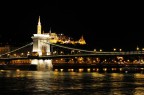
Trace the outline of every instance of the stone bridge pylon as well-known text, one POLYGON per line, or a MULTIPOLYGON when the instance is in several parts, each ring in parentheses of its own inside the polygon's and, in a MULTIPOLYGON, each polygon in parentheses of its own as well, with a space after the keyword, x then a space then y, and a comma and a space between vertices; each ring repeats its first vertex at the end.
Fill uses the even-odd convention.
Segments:
MULTIPOLYGON (((36 53, 40 56, 52 55, 51 54, 50 44, 46 44, 49 42, 51 38, 51 29, 49 33, 42 33, 42 28, 41 24, 40 17, 39 15, 37 29, 37 34, 33 34, 33 36, 31 37, 33 40, 33 47, 32 52, 35 53, 36 53)), ((52 67, 52 60, 43 60, 33 59, 31 64, 36 64, 38 68, 36 69, 41 70, 51 69, 52 67)))

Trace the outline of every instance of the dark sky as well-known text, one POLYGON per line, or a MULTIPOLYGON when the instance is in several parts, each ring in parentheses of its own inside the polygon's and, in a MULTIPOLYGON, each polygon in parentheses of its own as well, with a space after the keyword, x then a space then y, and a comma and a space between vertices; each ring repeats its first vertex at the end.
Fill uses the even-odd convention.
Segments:
POLYGON ((31 36, 36 32, 38 17, 39 15, 41 18, 41 22, 44 32, 48 32, 51 26, 52 32, 59 33, 64 33, 64 34, 72 37, 73 38, 78 39, 83 35, 86 41, 90 48, 99 48, 110 49, 114 48, 131 49, 129 50, 134 49, 138 46, 142 48, 143 46, 144 48, 144 27, 143 29, 144 23, 143 25, 144 20, 143 9, 144 9, 141 2, 85 2, 79 2, 81 3, 75 2, 48 2, 44 3, 37 2, 33 3, 27 2, 17 2, 17 4, 13 2, 7 2, 0 8, 1 14, 1 20, 0 42, 3 43, 28 43, 32 41, 31 36))

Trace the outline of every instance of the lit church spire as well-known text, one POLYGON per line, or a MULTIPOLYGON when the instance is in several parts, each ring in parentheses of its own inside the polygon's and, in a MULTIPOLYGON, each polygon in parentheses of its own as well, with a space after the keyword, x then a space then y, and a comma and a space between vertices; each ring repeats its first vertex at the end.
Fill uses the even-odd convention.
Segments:
POLYGON ((83 34, 79 40, 79 44, 86 44, 85 40, 84 39, 83 34))
POLYGON ((41 27, 40 16, 39 16, 37 28, 37 34, 41 34, 41 27))
POLYGON ((49 34, 51 34, 51 28, 50 26, 49 34))

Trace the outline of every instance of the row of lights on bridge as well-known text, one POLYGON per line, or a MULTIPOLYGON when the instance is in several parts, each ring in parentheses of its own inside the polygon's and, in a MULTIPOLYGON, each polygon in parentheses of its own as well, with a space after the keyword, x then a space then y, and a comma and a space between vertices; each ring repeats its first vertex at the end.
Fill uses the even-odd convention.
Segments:
MULTIPOLYGON (((141 49, 138 47, 135 49, 138 51, 141 49)), ((115 48, 113 48, 113 51, 117 51, 117 49, 115 48)), ((27 55, 27 56, 31 54, 30 53, 28 50, 27 55)), ((62 52, 61 50, 60 54, 64 54, 63 50, 62 52)), ((101 49, 98 51, 102 52, 104 50, 101 49)), ((74 53, 76 51, 72 50, 71 53, 74 53)), ((55 54, 58 52, 56 51, 52 52, 55 54)), ((119 51, 121 52, 122 50, 120 47, 119 51)), ((25 53, 21 53, 21 56, 25 55, 23 54, 25 53)), ((98 50, 94 49, 94 53, 95 52, 98 50)), ((144 51, 144 48, 142 48, 142 51, 144 51)), ((10 56, 10 54, 7 54, 7 56, 10 56)), ((80 53, 80 51, 76 52, 79 53, 80 53)), ((13 55, 16 56, 16 54, 13 55)))
MULTIPOLYGON (((140 49, 137 45, 136 51, 137 50, 138 52, 140 49)), ((140 50, 144 51, 144 48, 143 48, 140 50)))
MULTIPOLYGON (((24 56, 26 54, 22 53, 21 52, 20 56, 24 56)), ((29 50, 26 55, 29 56, 30 54, 29 50)), ((12 55, 16 57, 18 55, 16 53, 12 55)), ((10 54, 7 54, 7 56, 10 56, 10 54)))
MULTIPOLYGON (((115 48, 113 48, 113 51, 117 51, 117 50, 121 52, 122 51, 121 47, 119 50, 115 48)), ((139 51, 140 49, 141 48, 137 47, 136 50, 139 51)), ((101 49, 98 51, 102 52, 104 50, 101 49)), ((143 48, 140 50, 144 51, 144 48, 143 48)), ((96 52, 96 49, 94 49, 94 52, 96 52)))
MULTIPOLYGON (((117 51, 117 49, 115 48, 113 48, 113 51, 117 51)), ((104 50, 101 49, 98 51, 102 52, 104 50)), ((122 50, 123 49, 119 49, 120 53, 122 50)), ((96 52, 96 49, 94 49, 94 52, 96 52)))

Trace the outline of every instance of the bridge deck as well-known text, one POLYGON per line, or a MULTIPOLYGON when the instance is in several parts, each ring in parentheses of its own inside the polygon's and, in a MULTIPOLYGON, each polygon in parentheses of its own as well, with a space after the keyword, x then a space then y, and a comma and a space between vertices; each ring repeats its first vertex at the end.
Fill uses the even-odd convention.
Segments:
POLYGON ((102 52, 87 54, 78 54, 64 55, 55 55, 41 56, 34 56, 20 57, 12 57, 0 58, 0 60, 17 60, 20 59, 18 60, 23 59, 48 59, 61 58, 65 58, 80 57, 91 57, 106 56, 140 56, 144 55, 144 52, 138 52, 135 51, 131 52, 102 52))

